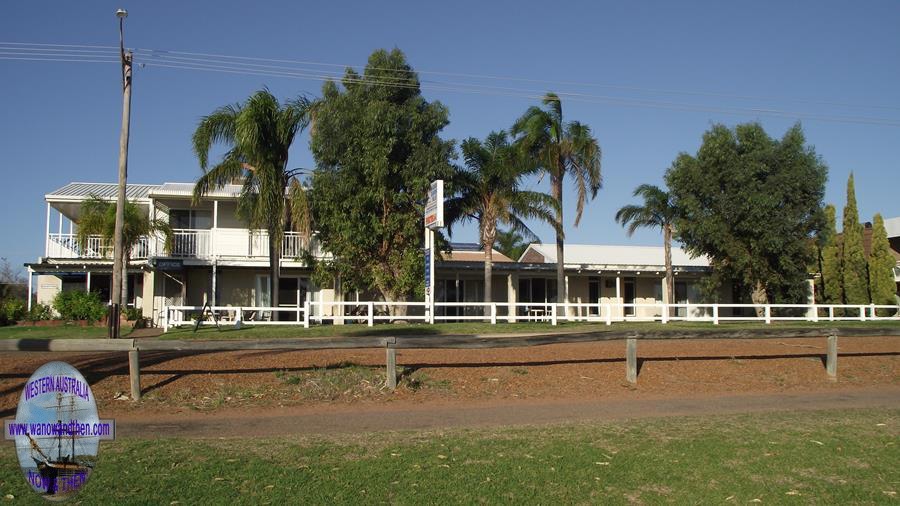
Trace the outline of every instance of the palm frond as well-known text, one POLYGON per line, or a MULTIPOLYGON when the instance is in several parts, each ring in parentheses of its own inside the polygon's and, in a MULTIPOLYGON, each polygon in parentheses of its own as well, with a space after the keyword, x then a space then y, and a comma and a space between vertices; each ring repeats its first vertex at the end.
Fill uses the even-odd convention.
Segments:
POLYGON ((235 134, 235 119, 241 112, 241 105, 228 105, 218 109, 211 114, 202 118, 192 137, 193 150, 199 161, 201 168, 205 170, 208 165, 208 155, 213 144, 222 143, 233 143, 235 134))

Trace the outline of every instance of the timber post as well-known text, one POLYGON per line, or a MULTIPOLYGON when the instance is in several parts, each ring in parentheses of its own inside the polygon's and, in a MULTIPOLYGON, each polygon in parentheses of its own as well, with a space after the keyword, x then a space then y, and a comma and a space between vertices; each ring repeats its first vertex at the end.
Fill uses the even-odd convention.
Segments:
POLYGON ((393 346, 396 338, 389 338, 384 340, 386 352, 386 386, 392 390, 396 390, 397 385, 396 350, 393 346))
POLYGON ((827 338, 827 346, 826 369, 829 379, 835 381, 837 380, 837 360, 838 356, 837 337, 837 332, 831 332, 827 338))
POLYGON ((637 342, 636 335, 630 336, 626 339, 626 380, 632 384, 636 384, 638 371, 637 368, 637 342))
POLYGON ((132 401, 139 401, 141 397, 140 375, 139 364, 139 352, 136 348, 128 351, 130 386, 132 401))

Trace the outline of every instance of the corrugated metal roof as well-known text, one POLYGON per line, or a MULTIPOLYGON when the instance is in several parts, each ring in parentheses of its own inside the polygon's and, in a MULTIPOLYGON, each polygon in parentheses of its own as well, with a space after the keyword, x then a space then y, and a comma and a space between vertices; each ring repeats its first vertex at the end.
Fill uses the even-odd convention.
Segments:
MULTIPOLYGON (((193 196, 194 183, 167 182, 152 191, 150 196, 189 197, 193 196)), ((215 189, 206 194, 207 197, 229 198, 236 198, 240 196, 243 185, 227 184, 220 188, 215 189)))
MULTIPOLYGON (((571 244, 564 244, 564 258, 566 264, 591 265, 640 266, 664 266, 664 248, 648 246, 587 245, 571 244)), ((691 267, 709 267, 708 259, 704 257, 692 258, 681 248, 672 247, 672 262, 674 266, 691 267)), ((535 243, 528 246, 545 257, 544 263, 556 263, 556 245, 535 243)))
MULTIPOLYGON (((87 198, 92 195, 94 195, 102 199, 115 199, 117 196, 118 185, 115 183, 94 183, 74 182, 66 185, 44 196, 49 200, 55 198, 59 198, 68 200, 72 199, 87 198)), ((137 184, 126 184, 126 198, 130 200, 140 200, 147 199, 152 190, 159 187, 159 185, 137 184)))

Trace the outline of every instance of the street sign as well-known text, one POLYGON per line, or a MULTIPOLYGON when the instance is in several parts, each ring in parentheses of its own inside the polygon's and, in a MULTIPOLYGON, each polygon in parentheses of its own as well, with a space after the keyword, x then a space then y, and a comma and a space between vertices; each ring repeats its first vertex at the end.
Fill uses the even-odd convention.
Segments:
POLYGON ((432 230, 444 227, 444 207, 443 180, 437 180, 432 182, 429 190, 427 203, 425 209, 424 225, 432 230))
POLYGON ((426 249, 425 254, 425 291, 426 295, 430 295, 431 291, 431 269, 430 267, 431 251, 426 249))

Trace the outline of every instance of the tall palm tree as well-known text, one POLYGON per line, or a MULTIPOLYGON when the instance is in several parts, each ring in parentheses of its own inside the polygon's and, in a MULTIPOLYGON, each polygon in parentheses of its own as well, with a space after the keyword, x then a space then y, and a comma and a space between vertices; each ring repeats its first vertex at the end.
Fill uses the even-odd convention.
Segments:
POLYGON ((478 220, 480 240, 484 249, 484 289, 486 302, 492 301, 492 254, 498 231, 497 225, 502 224, 521 235, 536 239, 535 235, 522 220, 527 219, 537 219, 553 224, 556 201, 546 194, 521 189, 520 178, 534 170, 529 168, 527 161, 509 142, 505 131, 490 133, 483 143, 472 137, 462 142, 462 152, 466 167, 458 171, 453 182, 457 195, 447 202, 449 228, 456 222, 464 222, 468 220, 478 220))
MULTIPOLYGON (((296 135, 309 125, 312 104, 305 96, 281 104, 266 88, 250 96, 244 103, 225 106, 202 118, 193 135, 193 148, 204 174, 196 181, 193 194, 195 204, 207 193, 230 183, 240 183, 242 187, 237 207, 237 214, 247 221, 251 228, 268 230, 270 279, 270 303, 277 308, 280 270, 281 244, 286 226, 288 206, 301 206, 305 201, 305 193, 298 178, 302 169, 288 169, 288 153, 296 135), (229 149, 215 166, 209 167, 209 152, 213 144, 222 144, 229 149), (286 190, 291 198, 286 199, 286 190)), ((308 222, 294 222, 294 226, 308 239, 309 233, 308 222)), ((291 209, 291 216, 309 215, 298 209, 291 209)))
POLYGON ((671 256, 671 244, 673 233, 673 225, 675 210, 671 196, 668 192, 654 185, 643 184, 634 189, 633 196, 643 198, 643 205, 627 205, 619 209, 615 216, 616 221, 624 227, 627 226, 627 233, 629 237, 639 228, 660 228, 663 232, 666 285, 666 296, 669 304, 674 304, 674 280, 671 256))
POLYGON ((563 185, 566 174, 574 178, 577 195, 575 226, 579 224, 588 195, 594 199, 602 184, 600 165, 601 151, 598 141, 593 137, 589 126, 576 121, 564 122, 561 101, 555 93, 547 93, 543 99, 544 109, 532 105, 515 123, 511 129, 517 144, 533 161, 539 168, 550 175, 551 195, 558 203, 555 216, 557 265, 557 289, 563 301, 568 301, 564 270, 563 185))
MULTIPOLYGON (((88 247, 90 236, 101 236, 101 253, 104 257, 112 251, 116 217, 116 206, 114 202, 105 201, 95 195, 91 195, 81 205, 76 237, 76 241, 82 250, 88 247)), ((166 221, 158 219, 151 220, 143 210, 135 203, 131 201, 126 201, 124 211, 123 238, 124 251, 123 258, 123 272, 127 272, 127 267, 134 249, 144 237, 162 236, 163 246, 166 252, 171 249, 173 240, 172 230, 166 221)), ((112 287, 112 290, 121 290, 123 301, 127 299, 127 276, 122 275, 122 287, 112 287)))

